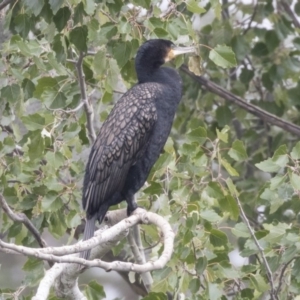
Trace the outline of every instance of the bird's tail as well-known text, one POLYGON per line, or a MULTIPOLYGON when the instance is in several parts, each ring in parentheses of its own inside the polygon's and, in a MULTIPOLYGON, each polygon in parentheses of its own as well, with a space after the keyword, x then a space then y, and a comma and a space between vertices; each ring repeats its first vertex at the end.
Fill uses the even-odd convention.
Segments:
MULTIPOLYGON (((95 227, 95 223, 97 218, 97 214, 90 219, 86 219, 85 230, 84 229, 83 241, 85 241, 93 237, 94 235, 95 227)), ((90 255, 91 249, 87 250, 86 250, 82 252, 81 252, 79 257, 81 258, 88 259, 90 255)))

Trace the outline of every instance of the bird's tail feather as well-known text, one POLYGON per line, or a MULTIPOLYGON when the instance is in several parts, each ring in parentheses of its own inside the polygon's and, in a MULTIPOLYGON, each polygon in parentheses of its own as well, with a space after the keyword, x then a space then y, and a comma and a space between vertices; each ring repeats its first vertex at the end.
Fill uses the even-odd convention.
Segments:
MULTIPOLYGON (((93 237, 94 235, 95 228, 95 224, 97 217, 97 215, 94 215, 91 219, 87 219, 86 221, 84 233, 83 237, 83 241, 85 241, 93 237)), ((91 249, 87 250, 86 250, 82 252, 81 252, 79 257, 81 258, 88 259, 90 255, 91 249)))

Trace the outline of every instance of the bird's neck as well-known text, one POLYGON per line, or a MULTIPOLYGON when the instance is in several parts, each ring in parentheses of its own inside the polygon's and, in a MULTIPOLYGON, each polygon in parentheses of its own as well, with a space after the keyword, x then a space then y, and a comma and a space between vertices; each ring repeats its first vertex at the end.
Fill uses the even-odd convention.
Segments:
POLYGON ((181 79, 179 75, 176 70, 171 68, 165 67, 159 67, 161 68, 152 69, 150 68, 136 69, 137 73, 138 81, 139 83, 154 82, 160 83, 166 85, 176 88, 181 86, 181 79))

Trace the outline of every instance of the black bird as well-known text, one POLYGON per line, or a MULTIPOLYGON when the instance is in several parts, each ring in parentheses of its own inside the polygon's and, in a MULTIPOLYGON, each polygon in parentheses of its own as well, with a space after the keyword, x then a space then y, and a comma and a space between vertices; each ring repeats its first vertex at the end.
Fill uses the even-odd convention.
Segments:
MULTIPOLYGON (((164 146, 170 132, 176 110, 182 95, 182 83, 178 72, 174 69, 160 66, 180 54, 196 51, 194 47, 176 47, 171 41, 160 39, 153 39, 144 43, 138 50, 135 61, 135 66, 138 82, 120 98, 103 124, 91 150, 85 173, 83 188, 82 204, 86 212, 86 222, 83 240, 90 239, 94 234, 96 220, 102 222, 109 207, 126 200, 128 205, 127 212, 129 216, 137 207, 134 197, 135 193, 143 186, 152 167, 158 158, 164 146)), ((87 259, 90 253, 89 249, 88 251, 81 252, 80 257, 87 259)))

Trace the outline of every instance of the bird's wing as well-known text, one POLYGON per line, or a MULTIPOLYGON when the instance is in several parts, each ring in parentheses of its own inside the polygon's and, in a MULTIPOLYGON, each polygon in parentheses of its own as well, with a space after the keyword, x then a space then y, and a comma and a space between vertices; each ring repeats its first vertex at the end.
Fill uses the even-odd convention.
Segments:
POLYGON ((147 146, 151 132, 156 121, 157 115, 155 101, 160 94, 160 85, 156 84, 143 84, 135 86, 126 93, 117 103, 102 126, 91 151, 86 169, 83 192, 83 206, 89 215, 95 214, 103 203, 111 200, 109 199, 115 191, 121 191, 123 186, 129 169, 144 152, 147 146))

